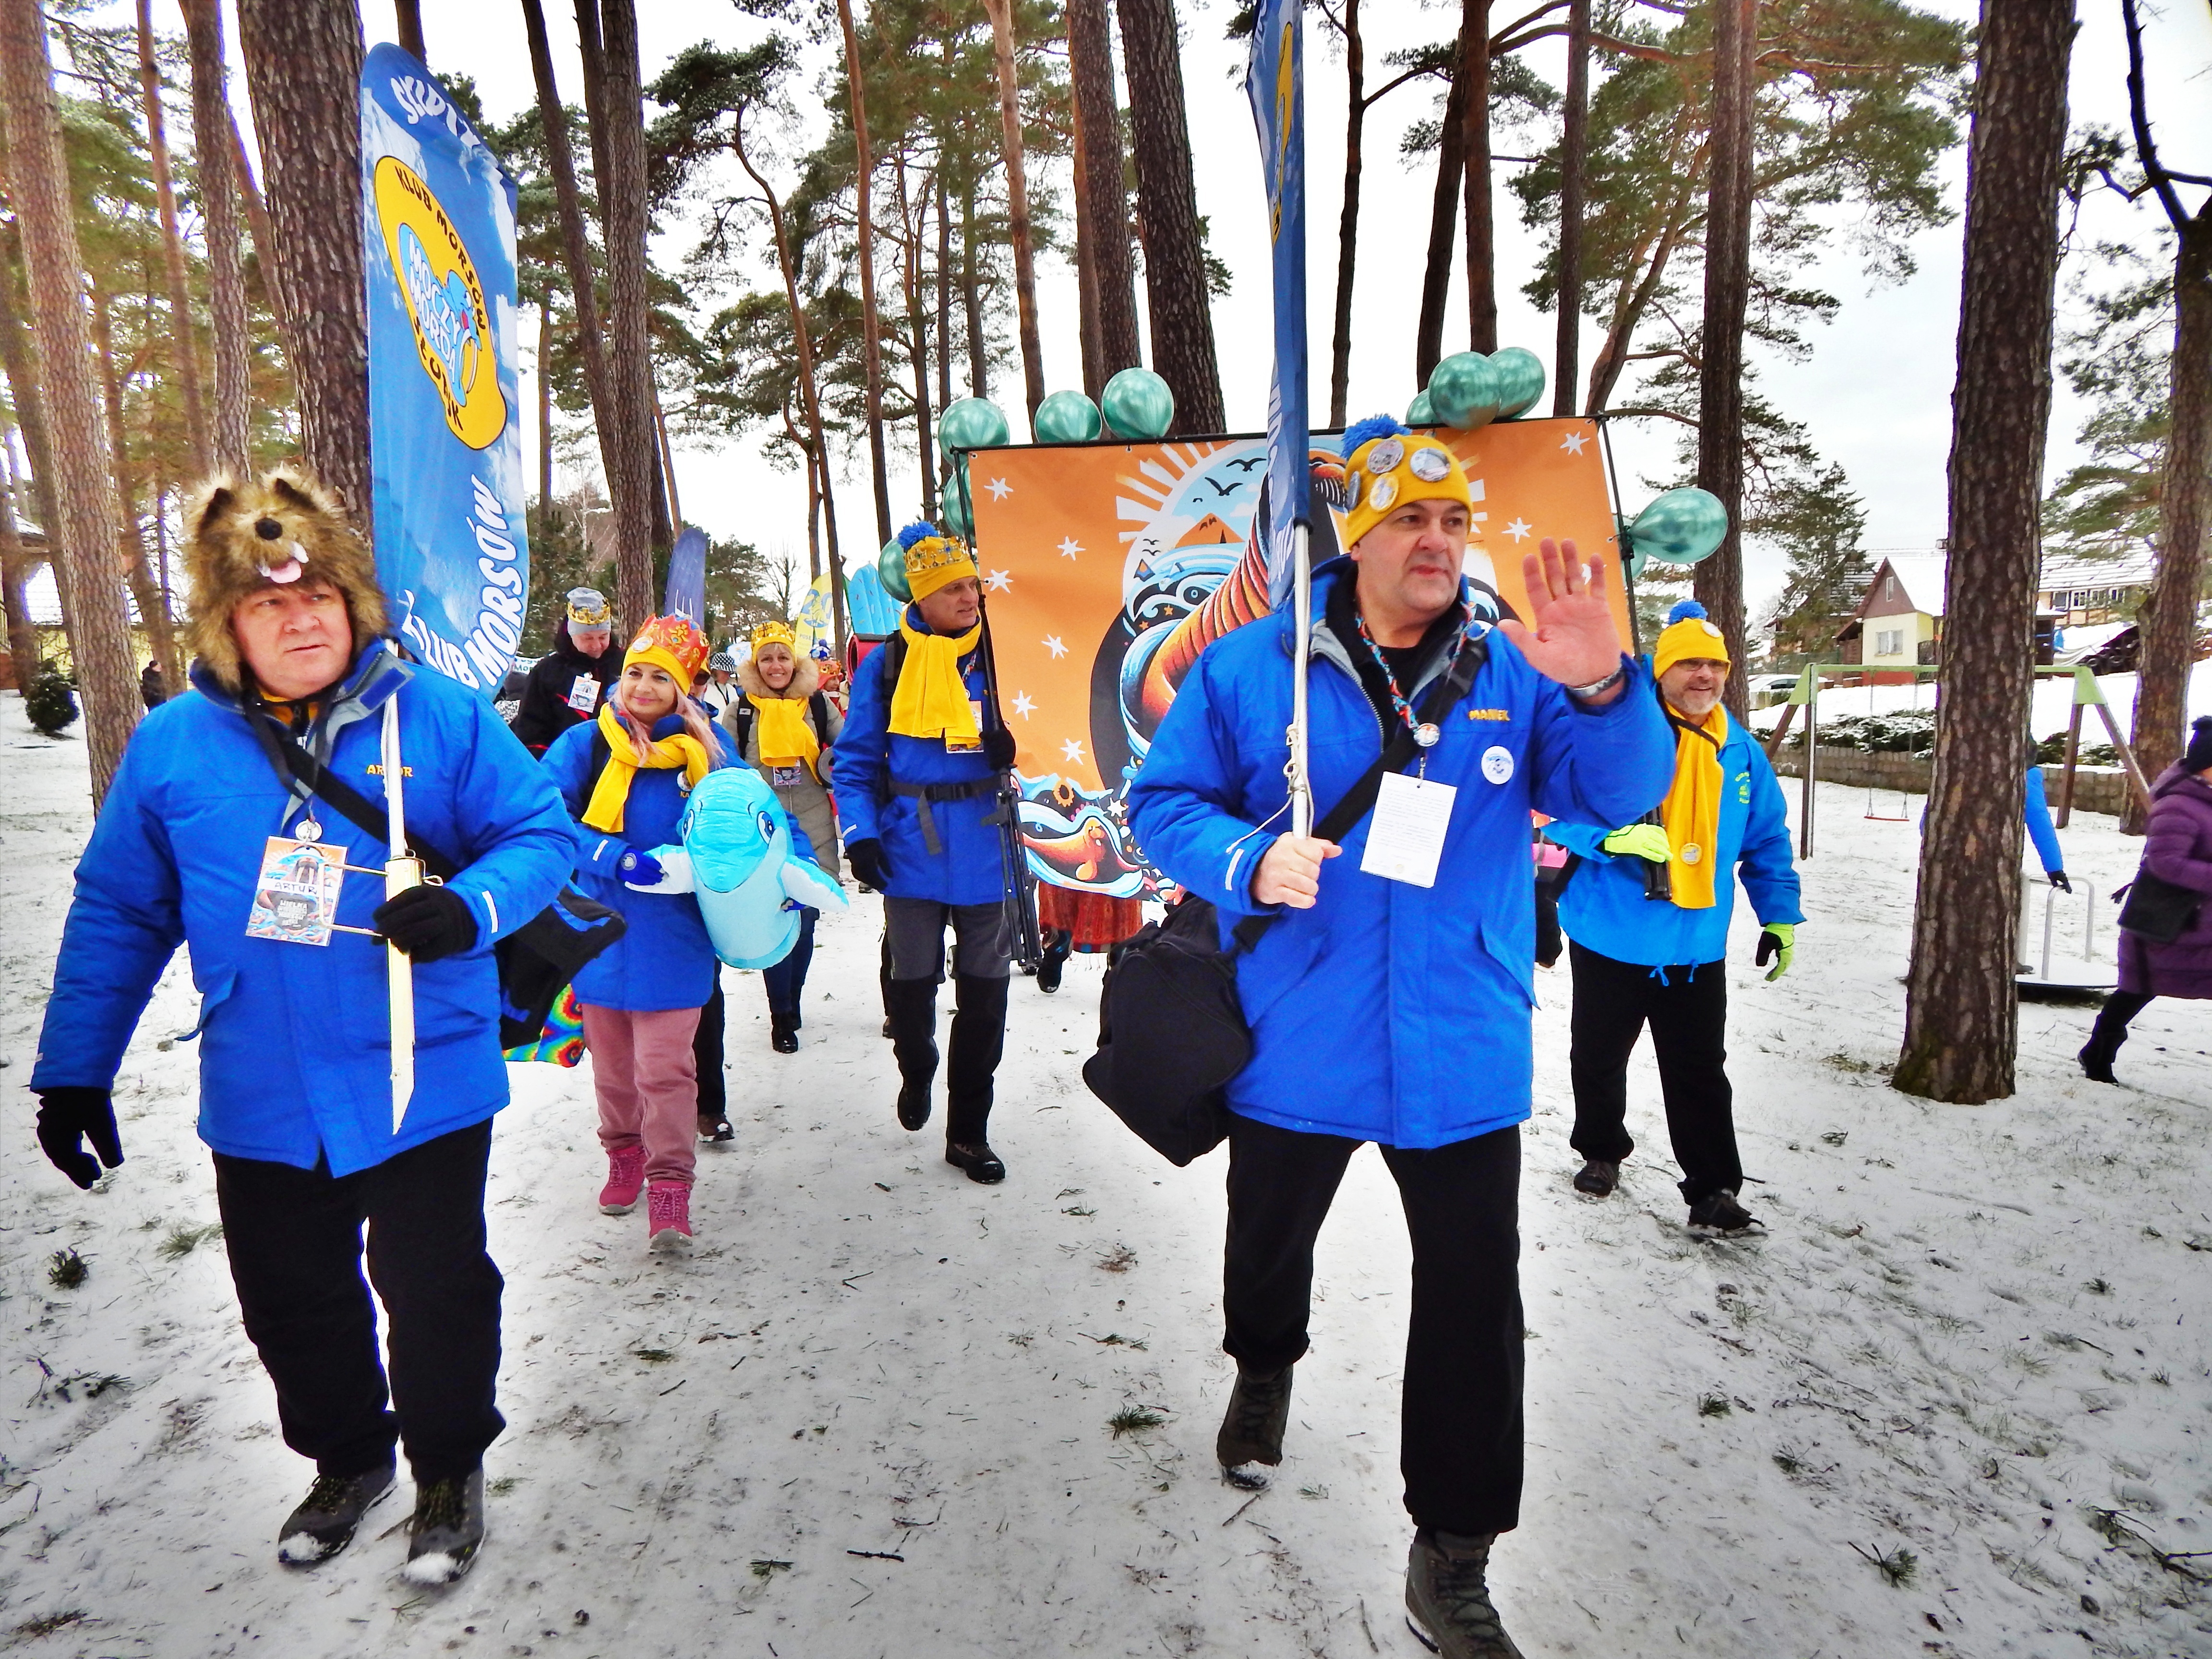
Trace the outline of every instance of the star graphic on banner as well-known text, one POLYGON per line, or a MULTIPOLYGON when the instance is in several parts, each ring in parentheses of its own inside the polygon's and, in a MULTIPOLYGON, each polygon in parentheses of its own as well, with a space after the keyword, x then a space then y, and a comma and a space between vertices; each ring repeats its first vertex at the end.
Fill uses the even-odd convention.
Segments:
POLYGON ((1578 432, 1571 432, 1564 436, 1560 448, 1578 456, 1582 454, 1588 440, 1588 434, 1578 432))
POLYGON ((1026 719, 1033 713, 1036 704, 1025 691, 1018 691, 1012 700, 1012 707, 1015 712, 1026 719))
POLYGON ((1504 529, 1504 533, 1514 538, 1517 542, 1524 540, 1533 533, 1533 527, 1517 516, 1504 529))
POLYGON ((990 572, 985 584, 986 587, 992 591, 1009 591, 1011 586, 1011 574, 1004 570, 994 570, 990 572))
POLYGON ((1072 560, 1083 550, 1081 544, 1070 537, 1066 537, 1058 546, 1058 550, 1063 557, 1072 560))
POLYGON ((992 493, 995 501, 1002 501, 1012 493, 1012 486, 1002 477, 990 480, 985 487, 992 493))
POLYGON ((1083 761, 1083 743, 1079 740, 1069 739, 1062 742, 1061 746, 1064 758, 1070 763, 1079 763, 1083 761))
POLYGON ((1058 636, 1046 636, 1042 642, 1055 660, 1066 657, 1068 649, 1058 636))

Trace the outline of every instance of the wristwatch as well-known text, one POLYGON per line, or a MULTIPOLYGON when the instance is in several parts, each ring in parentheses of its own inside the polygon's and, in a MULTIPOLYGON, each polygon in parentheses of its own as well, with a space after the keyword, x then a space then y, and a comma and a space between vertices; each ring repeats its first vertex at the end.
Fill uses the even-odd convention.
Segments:
POLYGON ((1599 680, 1584 685, 1566 687, 1570 695, 1585 700, 1603 694, 1622 680, 1625 673, 1625 667, 1617 662, 1612 672, 1599 680))

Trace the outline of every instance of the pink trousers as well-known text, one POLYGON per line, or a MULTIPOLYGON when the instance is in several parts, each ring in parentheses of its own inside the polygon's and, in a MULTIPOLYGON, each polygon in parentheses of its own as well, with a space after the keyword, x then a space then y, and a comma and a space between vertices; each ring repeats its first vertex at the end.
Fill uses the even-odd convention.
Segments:
POLYGON ((587 1004, 581 1005, 585 1042, 592 1060, 602 1146, 610 1152, 643 1146, 647 1182, 691 1183, 696 1159, 697 1091, 693 1042, 700 1012, 697 1008, 646 1012, 618 1010, 587 1004))

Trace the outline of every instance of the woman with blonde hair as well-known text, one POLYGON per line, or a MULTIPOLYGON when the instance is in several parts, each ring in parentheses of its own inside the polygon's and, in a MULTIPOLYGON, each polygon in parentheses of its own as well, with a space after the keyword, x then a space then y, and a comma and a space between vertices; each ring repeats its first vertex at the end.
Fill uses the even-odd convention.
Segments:
MULTIPOLYGON (((825 775, 827 751, 842 731, 842 716, 821 686, 820 669, 813 659, 797 653, 794 629, 783 621, 769 621, 751 635, 752 655, 735 671, 740 692, 720 717, 738 760, 753 765, 775 790, 800 836, 811 843, 813 859, 833 877, 840 877, 838 825, 825 775)), ((796 1052, 801 1019, 800 1000, 811 958, 818 910, 802 908, 799 937, 789 956, 762 974, 770 1013, 772 1046, 779 1053, 796 1052)))
POLYGON ((697 1085, 693 1040, 701 1010, 717 984, 718 969, 678 835, 690 789, 725 759, 722 746, 704 712, 685 695, 708 645, 686 617, 654 617, 628 649, 621 675, 596 717, 556 738, 544 760, 578 825, 578 884, 590 896, 623 912, 625 934, 577 974, 574 985, 592 1065, 608 1177, 598 1200, 603 1213, 628 1214, 646 1191, 650 1246, 660 1251, 688 1246, 692 1237, 688 1201, 694 1173, 697 1085))

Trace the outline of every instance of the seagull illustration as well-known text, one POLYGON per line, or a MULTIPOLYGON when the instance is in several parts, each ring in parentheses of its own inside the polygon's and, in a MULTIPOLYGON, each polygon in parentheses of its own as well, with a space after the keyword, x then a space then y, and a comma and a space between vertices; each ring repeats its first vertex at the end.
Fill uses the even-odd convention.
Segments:
POLYGON ((1231 459, 1225 465, 1247 472, 1255 467, 1265 467, 1267 458, 1264 455, 1231 459))
POLYGON ((1225 497, 1232 495, 1251 480, 1246 479, 1233 480, 1225 484, 1210 477, 1205 477, 1204 481, 1215 489, 1218 496, 1225 497))

